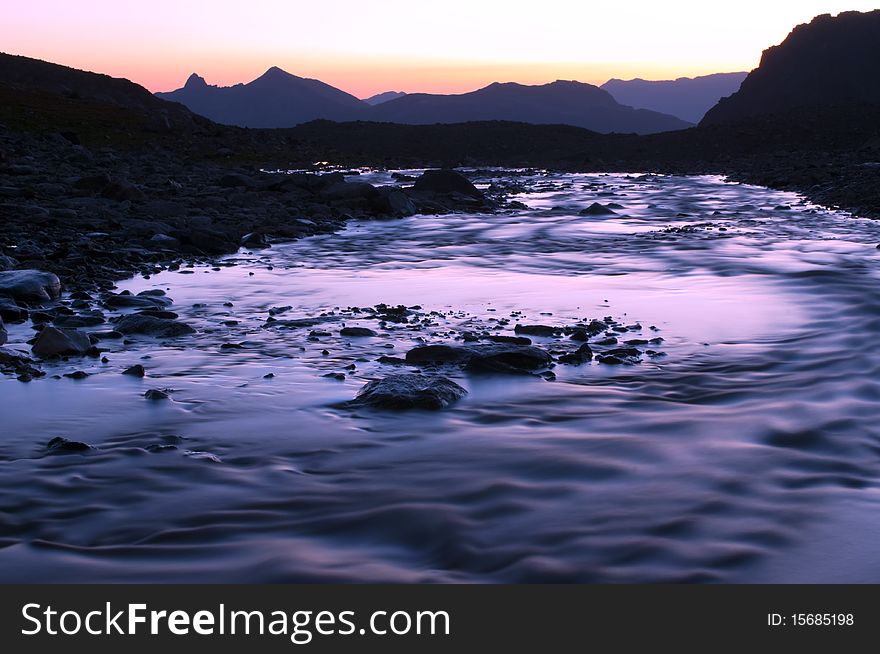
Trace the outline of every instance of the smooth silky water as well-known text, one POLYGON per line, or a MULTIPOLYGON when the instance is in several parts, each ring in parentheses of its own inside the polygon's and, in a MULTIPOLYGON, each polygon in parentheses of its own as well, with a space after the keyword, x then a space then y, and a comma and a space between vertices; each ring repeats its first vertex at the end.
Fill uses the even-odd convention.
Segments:
MULTIPOLYGON (((607 582, 880 581, 880 410, 879 224, 806 204, 799 196, 707 178, 483 172, 476 179, 512 187, 527 208, 490 215, 440 215, 374 222, 354 221, 344 232, 234 255, 216 265, 121 281, 120 290, 164 289, 197 335, 166 341, 107 342, 109 363, 88 359, 46 365, 47 377, 28 384, 0 379, 0 581, 277 582, 607 582), (343 406, 367 381, 408 369, 376 362, 381 355, 401 357, 419 343, 451 342, 469 328, 512 335, 515 323, 565 325, 606 316, 643 327, 644 338, 663 337, 662 355, 632 366, 556 366, 556 382, 533 376, 451 376, 470 392, 457 406, 438 412, 388 412, 343 406), (344 309, 379 304, 421 306, 425 322, 378 326, 376 320, 352 318, 344 309), (84 455, 48 455, 45 443, 55 435, 86 442, 96 449, 84 455), (288 306, 277 320, 323 317, 323 324, 296 329, 266 326, 270 308, 288 306), (620 205, 610 217, 577 215, 595 201, 620 205), (343 324, 374 328, 375 338, 341 338, 343 324), (171 400, 153 403, 142 396, 149 388, 170 389, 171 400), (119 374, 135 362, 147 367, 146 380, 119 374), (73 369, 94 373, 83 381, 51 377, 73 369), (311 329, 331 332, 309 341, 311 329), (323 376, 342 371, 344 382, 323 376)), ((26 350, 31 325, 10 326, 10 347, 26 350)), ((386 173, 364 173, 362 180, 393 184, 386 173)), ((537 345, 555 348, 554 338, 533 338, 537 345)))

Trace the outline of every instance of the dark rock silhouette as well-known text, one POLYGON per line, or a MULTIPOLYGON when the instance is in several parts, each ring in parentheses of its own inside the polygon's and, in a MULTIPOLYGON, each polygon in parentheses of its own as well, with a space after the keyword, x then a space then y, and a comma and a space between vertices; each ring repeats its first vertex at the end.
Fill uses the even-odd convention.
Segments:
POLYGON ((397 99, 406 95, 404 92, 392 91, 388 91, 386 92, 380 93, 365 99, 363 101, 372 106, 378 105, 389 101, 397 99))
POLYGON ((191 75, 183 88, 170 92, 156 94, 159 98, 182 103, 194 112, 220 123, 248 127, 265 127, 269 128, 288 127, 320 118, 341 121, 359 119, 368 108, 367 104, 353 96, 320 81, 295 76, 273 66, 253 82, 226 87, 208 85, 203 78, 195 74, 191 75))
POLYGON ((797 26, 780 45, 765 50, 759 67, 748 75, 737 93, 721 101, 707 113, 700 125, 705 126, 739 122, 757 117, 823 107, 857 107, 861 105, 880 105, 880 76, 876 73, 880 56, 880 9, 868 13, 846 12, 834 17, 827 15, 818 16, 809 23, 797 26))
POLYGON ((539 124, 561 124, 577 126, 604 133, 614 132, 646 134, 688 128, 691 124, 675 117, 651 111, 634 109, 620 104, 608 93, 593 85, 572 81, 558 81, 538 86, 530 86, 514 83, 495 83, 473 92, 457 95, 411 94, 376 106, 370 113, 370 120, 407 124, 457 123, 476 121, 502 120, 539 124))
POLYGON ((704 116, 720 99, 736 92, 748 73, 743 72, 721 73, 691 78, 683 77, 673 80, 650 81, 638 78, 629 80, 611 79, 600 87, 608 92, 619 102, 636 108, 646 109, 672 115, 689 122, 698 123, 704 116))

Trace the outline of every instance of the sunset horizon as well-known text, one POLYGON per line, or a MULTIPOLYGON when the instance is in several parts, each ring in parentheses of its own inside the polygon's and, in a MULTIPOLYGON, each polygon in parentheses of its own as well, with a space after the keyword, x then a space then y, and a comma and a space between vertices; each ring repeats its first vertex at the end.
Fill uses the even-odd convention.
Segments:
POLYGON ((611 7, 549 3, 556 11, 530 15, 531 21, 520 21, 526 3, 448 3, 445 11, 395 1, 378 10, 345 1, 334 5, 334 11, 273 1, 255 2, 243 7, 234 3, 153 3, 150 8, 118 7, 105 0, 88 0, 73 6, 63 2, 51 13, 41 6, 19 8, 0 25, 0 49, 6 52, 132 80, 154 93, 179 89, 191 73, 198 73, 211 85, 226 86, 249 82, 274 66, 301 77, 321 80, 362 99, 388 90, 410 93, 466 93, 498 81, 535 85, 562 79, 600 85, 611 79, 665 80, 755 69, 765 48, 782 41, 794 26, 820 14, 869 8, 871 3, 813 0, 799 4, 796 10, 749 1, 719 11, 690 0, 659 6, 646 1, 611 7), (358 26, 371 12, 384 19, 366 34, 358 26), (429 24, 433 29, 421 38, 414 31, 429 24))

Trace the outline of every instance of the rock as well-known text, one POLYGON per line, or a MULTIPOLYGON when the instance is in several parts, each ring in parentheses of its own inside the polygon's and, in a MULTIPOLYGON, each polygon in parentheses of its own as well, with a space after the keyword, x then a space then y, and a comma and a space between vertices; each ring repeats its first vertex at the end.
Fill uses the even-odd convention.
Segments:
POLYGON ((531 339, 524 337, 520 337, 501 335, 489 335, 486 340, 496 343, 508 343, 518 345, 531 345, 532 343, 531 339))
POLYGON ((264 235, 256 232, 252 232, 242 237, 240 241, 240 246, 247 248, 264 248, 271 247, 264 235))
POLYGON ((28 310, 19 306, 11 299, 0 296, 0 318, 11 323, 22 322, 28 319, 28 310))
POLYGON ((144 397, 149 400, 154 401, 158 401, 170 399, 168 393, 164 391, 156 389, 150 389, 144 393, 144 397))
POLYGON ((345 181, 332 184, 321 190, 320 195, 323 199, 331 202, 358 199, 368 200, 376 196, 377 192, 376 188, 370 184, 365 182, 343 182, 345 181))
POLYGON ((120 202, 130 201, 135 202, 143 201, 146 197, 142 190, 135 186, 124 182, 112 181, 100 191, 102 197, 120 202))
POLYGON ((86 378, 90 376, 89 373, 82 371, 78 370, 70 373, 65 373, 63 376, 66 378, 77 380, 81 380, 86 378))
POLYGON ((575 352, 564 354, 558 357, 558 362, 571 365, 580 365, 593 359, 593 352, 589 345, 583 344, 575 352))
POLYGON ((527 372, 546 367, 552 363, 552 358, 549 353, 537 347, 511 344, 481 344, 456 346, 448 345, 435 345, 421 346, 409 351, 406 356, 406 363, 417 365, 449 364, 462 366, 474 372, 519 373, 527 372))
POLYGON ((137 314, 123 316, 116 325, 115 330, 125 335, 144 335, 161 338, 172 338, 195 333, 194 329, 187 324, 173 320, 137 314))
POLYGON ((596 360, 600 363, 608 365, 632 365, 641 362, 641 351, 635 348, 617 348, 605 352, 596 356, 596 360))
POLYGON ((18 262, 11 257, 4 255, 0 255, 0 271, 4 271, 14 269, 18 262))
POLYGON ((150 243, 158 247, 172 249, 176 249, 180 247, 180 242, 177 238, 164 234, 160 233, 153 236, 149 239, 150 243))
POLYGON ((351 404, 371 406, 379 408, 400 410, 411 409, 423 409, 436 410, 448 407, 467 395, 467 391, 456 383, 442 376, 411 374, 397 374, 370 382, 363 387, 351 404))
POLYGON ((144 365, 136 364, 124 370, 122 374, 135 377, 142 378, 145 376, 145 370, 144 365))
POLYGON ((544 325, 524 325, 516 324, 514 331, 518 334, 525 334, 534 336, 551 337, 556 335, 562 331, 560 328, 544 325))
POLYGON ((374 202, 377 210, 395 217, 405 217, 414 215, 417 211, 417 207, 405 192, 392 187, 382 187, 378 189, 379 195, 374 202))
POLYGON ((373 330, 362 327, 345 327, 340 330, 340 336, 359 337, 373 337, 377 335, 373 330))
POLYGON ((616 212, 609 208, 595 201, 591 206, 579 212, 579 215, 589 216, 616 215, 616 212))
POLYGON ((416 181, 413 188, 417 191, 445 194, 456 193, 478 199, 484 199, 484 195, 463 175, 452 170, 445 169, 441 170, 426 170, 416 181))
POLYGON ((343 373, 338 373, 333 372, 322 375, 324 378, 328 378, 333 379, 339 381, 343 381, 346 379, 346 375, 343 373))
POLYGON ((243 174, 237 173, 229 173, 219 178, 218 185, 224 188, 237 188, 241 187, 248 188, 254 188, 257 184, 255 180, 243 174))
POLYGON ((1 316, 0 319, 0 346, 5 345, 8 340, 8 334, 1 316))
POLYGON ((74 329, 61 329, 46 325, 40 332, 32 347, 34 354, 44 359, 57 356, 74 355, 84 355, 92 350, 92 344, 87 334, 74 329))
POLYGON ((87 452, 93 449, 90 445, 82 442, 72 441, 62 437, 55 437, 50 440, 46 447, 47 453, 55 455, 68 454, 75 454, 87 452))
POLYGON ((163 308, 171 304, 171 300, 165 297, 149 295, 134 295, 129 292, 123 292, 118 294, 110 293, 104 296, 103 301, 108 307, 116 309, 121 308, 150 309, 163 308))
POLYGON ((105 317, 95 314, 81 314, 79 315, 62 315, 57 317, 53 320, 53 324, 57 327, 62 328, 76 328, 96 326, 105 323, 105 317))
POLYGON ((15 300, 31 303, 45 303, 58 298, 61 293, 61 284, 59 278, 54 273, 35 270, 15 270, 11 271, 0 272, 0 295, 5 295, 15 300))

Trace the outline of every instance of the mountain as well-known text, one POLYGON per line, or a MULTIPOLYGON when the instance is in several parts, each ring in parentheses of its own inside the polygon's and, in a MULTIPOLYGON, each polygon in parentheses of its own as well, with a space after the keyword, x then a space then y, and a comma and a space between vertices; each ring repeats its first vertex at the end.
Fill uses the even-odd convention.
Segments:
POLYGON ((721 73, 691 78, 683 77, 673 80, 651 81, 638 78, 630 80, 611 79, 600 87, 610 93, 618 102, 635 107, 669 114, 690 122, 698 123, 709 109, 713 107, 720 99, 736 92, 748 73, 744 72, 721 73))
POLYGON ((95 102, 133 110, 174 114, 180 117, 190 114, 184 108, 164 101, 156 97, 146 89, 128 80, 76 69, 22 56, 0 53, 0 85, 10 92, 15 91, 34 93, 39 92, 68 98, 95 102))
POLYGON ((397 99, 406 95, 404 92, 390 91, 378 94, 365 99, 363 101, 372 106, 378 105, 391 100, 397 99))
POLYGON ((155 94, 160 98, 182 103, 192 111, 219 123, 247 127, 289 127, 316 119, 327 119, 337 121, 357 120, 369 106, 350 94, 317 80, 298 77, 273 66, 261 76, 252 82, 226 87, 208 85, 203 78, 195 74, 191 75, 183 88, 171 92, 155 94))
POLYGON ((701 121, 701 126, 742 122, 759 116, 778 115, 795 112, 802 116, 806 110, 826 110, 830 107, 854 108, 867 105, 880 105, 880 76, 877 71, 880 60, 880 9, 865 13, 846 12, 834 17, 826 14, 814 18, 810 23, 797 26, 781 44, 765 50, 759 67, 748 75, 737 93, 720 101, 701 121))
POLYGON ((538 86, 530 86, 514 83, 495 83, 473 92, 456 95, 410 94, 374 107, 370 113, 371 120, 407 124, 457 123, 462 122, 500 120, 540 124, 562 124, 582 127, 599 132, 639 133, 644 134, 683 129, 693 125, 673 116, 619 104, 609 93, 593 85, 572 81, 558 81, 538 86))

